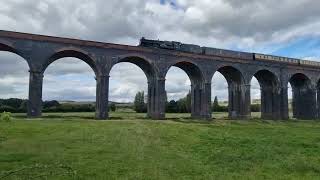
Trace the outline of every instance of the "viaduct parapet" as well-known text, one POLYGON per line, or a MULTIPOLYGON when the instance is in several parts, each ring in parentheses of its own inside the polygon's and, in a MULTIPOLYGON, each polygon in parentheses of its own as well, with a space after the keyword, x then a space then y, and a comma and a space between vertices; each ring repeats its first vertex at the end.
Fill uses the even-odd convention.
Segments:
POLYGON ((142 38, 139 46, 132 46, 63 38, 6 31, 0 31, 0 50, 15 53, 27 61, 30 70, 28 112, 28 117, 40 117, 42 113, 42 97, 43 75, 49 65, 60 58, 69 57, 77 58, 88 64, 94 72, 96 77, 96 119, 108 119, 109 74, 113 66, 122 62, 130 62, 141 68, 147 77, 148 83, 148 116, 153 119, 165 119, 165 78, 170 67, 174 66, 183 69, 189 77, 191 82, 191 114, 192 118, 211 119, 211 81, 215 72, 220 72, 226 79, 228 83, 229 105, 229 117, 233 119, 249 118, 251 116, 250 107, 251 100, 250 95, 250 83, 253 76, 258 80, 261 88, 261 110, 263 119, 285 120, 289 118, 288 105, 288 84, 291 83, 293 94, 293 114, 295 118, 304 119, 315 119, 319 118, 320 96, 320 63, 316 62, 284 57, 219 49, 186 44, 178 42, 149 40, 142 38))

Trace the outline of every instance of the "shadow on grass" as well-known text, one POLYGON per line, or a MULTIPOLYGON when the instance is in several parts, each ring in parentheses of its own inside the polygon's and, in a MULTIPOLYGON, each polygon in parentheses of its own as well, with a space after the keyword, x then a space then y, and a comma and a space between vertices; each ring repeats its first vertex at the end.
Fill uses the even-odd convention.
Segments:
POLYGON ((186 118, 166 118, 166 120, 170 120, 174 122, 188 124, 212 124, 214 121, 215 123, 214 119, 203 120, 195 119, 194 119, 190 117, 186 118))
POLYGON ((77 119, 81 119, 94 120, 94 117, 90 116, 81 116, 69 115, 71 116, 67 115, 45 115, 40 118, 49 119, 62 119, 66 118, 77 119))
POLYGON ((108 120, 123 120, 125 118, 121 117, 109 117, 108 120))

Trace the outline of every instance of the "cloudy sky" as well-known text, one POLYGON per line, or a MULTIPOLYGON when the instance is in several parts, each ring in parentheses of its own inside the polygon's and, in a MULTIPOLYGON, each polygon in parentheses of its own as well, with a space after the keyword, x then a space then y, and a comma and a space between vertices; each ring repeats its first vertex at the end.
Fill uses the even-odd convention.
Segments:
MULTIPOLYGON (((0 29, 7 30, 40 34, 84 39, 124 44, 137 45, 141 37, 155 39, 179 41, 213 47, 273 54, 277 55, 316 60, 320 58, 320 1, 308 0, 269 0, 263 1, 257 0, 154 0, 29 0, 0 0, 0 29)), ((95 99, 95 84, 94 75, 89 66, 77 59, 67 58, 54 62, 45 73, 43 94, 44 100, 52 99, 63 100, 73 100, 90 101, 95 99)), ((27 64, 20 58, 13 54, 5 52, 0 52, 0 98, 16 97, 27 98, 28 90, 28 71, 27 64)), ((126 63, 121 63, 112 68, 110 83, 110 100, 126 102, 131 101, 138 90, 146 90, 146 78, 142 71, 134 65, 126 63)), ((168 97, 176 99, 185 95, 190 88, 190 81, 182 70, 175 68, 171 68, 167 76, 166 87, 168 97)), ((212 80, 213 88, 212 93, 222 99, 227 99, 226 82, 221 74, 217 73, 212 80)), ((259 98, 259 86, 256 80, 252 81, 252 98, 259 98)))

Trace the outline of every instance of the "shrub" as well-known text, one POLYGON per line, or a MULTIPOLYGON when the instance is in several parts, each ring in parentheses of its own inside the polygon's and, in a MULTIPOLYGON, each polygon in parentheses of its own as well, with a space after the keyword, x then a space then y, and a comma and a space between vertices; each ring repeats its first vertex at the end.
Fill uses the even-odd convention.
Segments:
POLYGON ((212 111, 215 112, 228 112, 228 106, 219 106, 221 105, 213 107, 212 106, 212 111))
POLYGON ((6 105, 2 105, 1 107, 0 105, 0 112, 7 112, 16 113, 17 111, 14 107, 6 105))
POLYGON ((4 122, 10 122, 11 120, 11 113, 9 112, 3 112, 0 117, 0 120, 4 122))
POLYGON ((251 112, 260 112, 261 111, 261 107, 260 104, 251 104, 251 112))
POLYGON ((53 107, 59 107, 60 105, 60 103, 58 101, 54 100, 50 101, 47 101, 43 102, 43 108, 45 109, 49 109, 53 107))
POLYGON ((110 111, 115 112, 116 110, 116 104, 115 103, 111 103, 110 106, 110 111))
POLYGON ((144 92, 142 91, 140 92, 138 92, 135 97, 134 104, 134 110, 138 113, 143 113, 147 112, 147 105, 144 101, 144 92))

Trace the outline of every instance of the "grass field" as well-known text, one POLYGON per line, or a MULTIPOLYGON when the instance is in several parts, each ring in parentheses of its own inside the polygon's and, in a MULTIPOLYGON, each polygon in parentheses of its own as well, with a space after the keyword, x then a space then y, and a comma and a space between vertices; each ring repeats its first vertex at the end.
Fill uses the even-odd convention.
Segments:
POLYGON ((108 121, 93 121, 93 113, 45 114, 43 118, 35 120, 26 120, 23 115, 16 114, 12 123, 0 122, 0 179, 131 179, 222 179, 320 179, 320 123, 313 121, 264 121, 258 120, 236 121, 224 120, 225 114, 218 114, 214 116, 219 118, 211 122, 205 121, 189 120, 187 114, 169 114, 167 121, 155 121, 146 119, 144 114, 121 112, 123 113, 111 113, 112 118, 108 121))

